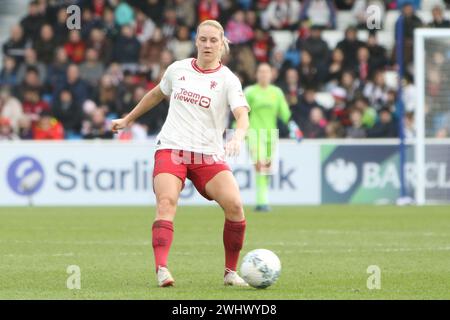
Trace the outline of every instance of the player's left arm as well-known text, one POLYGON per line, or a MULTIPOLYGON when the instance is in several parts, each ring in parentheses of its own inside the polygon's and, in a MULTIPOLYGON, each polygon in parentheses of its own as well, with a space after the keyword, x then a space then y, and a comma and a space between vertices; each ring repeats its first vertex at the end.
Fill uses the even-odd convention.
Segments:
POLYGON ((234 133, 231 139, 227 143, 225 147, 226 155, 229 156, 235 156, 239 155, 241 145, 246 135, 249 125, 249 119, 248 115, 249 109, 246 105, 241 107, 237 107, 232 110, 233 115, 236 121, 236 125, 234 133))

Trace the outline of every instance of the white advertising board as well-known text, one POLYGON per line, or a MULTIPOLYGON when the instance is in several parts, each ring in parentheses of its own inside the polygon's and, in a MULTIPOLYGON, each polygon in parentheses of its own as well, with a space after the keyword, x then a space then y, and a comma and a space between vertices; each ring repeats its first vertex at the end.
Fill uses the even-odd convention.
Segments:
MULTIPOLYGON (((140 205, 152 205, 156 203, 152 187, 152 179, 154 148, 154 140, 141 143, 95 141, 91 142, 79 141, 66 141, 62 142, 17 142, 0 144, 0 206, 23 206, 31 204, 39 206, 140 205)), ((271 204, 319 204, 321 191, 320 166, 320 146, 285 141, 280 143, 278 167, 273 176, 270 197, 271 204)), ((244 204, 253 205, 255 201, 254 170, 245 150, 238 159, 228 161, 240 186, 244 204)), ((181 195, 179 205, 207 205, 212 203, 203 198, 187 179, 186 185, 181 195)))

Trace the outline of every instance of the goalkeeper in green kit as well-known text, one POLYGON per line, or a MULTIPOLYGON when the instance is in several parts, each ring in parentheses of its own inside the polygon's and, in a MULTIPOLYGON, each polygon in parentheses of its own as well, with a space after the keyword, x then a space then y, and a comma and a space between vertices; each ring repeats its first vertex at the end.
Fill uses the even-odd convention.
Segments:
POLYGON ((268 195, 269 183, 269 175, 274 164, 272 162, 275 152, 277 146, 278 138, 277 119, 279 118, 286 124, 290 121, 291 114, 290 110, 282 90, 278 87, 271 84, 272 78, 272 70, 270 65, 266 63, 262 63, 257 67, 256 77, 257 83, 247 87, 244 91, 245 96, 250 106, 249 121, 250 125, 247 136, 247 142, 249 149, 250 155, 255 165, 256 175, 256 206, 255 210, 263 212, 270 211, 268 195))

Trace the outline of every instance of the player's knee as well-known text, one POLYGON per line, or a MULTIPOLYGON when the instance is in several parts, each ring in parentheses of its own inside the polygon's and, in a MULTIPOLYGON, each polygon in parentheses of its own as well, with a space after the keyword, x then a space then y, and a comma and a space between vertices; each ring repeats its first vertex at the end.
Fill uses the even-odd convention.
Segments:
POLYGON ((242 217, 244 212, 242 203, 240 199, 233 199, 228 201, 227 202, 226 207, 226 211, 227 215, 229 218, 233 218, 233 220, 240 220, 242 217))
POLYGON ((158 198, 157 208, 158 214, 165 214, 165 215, 169 214, 173 214, 175 213, 176 205, 176 199, 172 197, 163 195, 158 198))

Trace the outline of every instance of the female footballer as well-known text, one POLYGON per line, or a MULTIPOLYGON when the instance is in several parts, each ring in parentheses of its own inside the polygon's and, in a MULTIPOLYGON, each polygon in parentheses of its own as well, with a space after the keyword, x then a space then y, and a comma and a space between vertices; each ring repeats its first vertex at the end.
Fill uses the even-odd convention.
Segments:
POLYGON ((153 178, 153 186, 156 197, 156 217, 152 227, 152 240, 158 284, 161 288, 174 285, 174 279, 168 269, 168 256, 173 237, 173 222, 176 212, 178 199, 186 178, 190 179, 200 194, 208 200, 215 200, 223 209, 225 216, 223 239, 225 251, 225 266, 224 285, 247 286, 246 282, 237 274, 236 270, 240 251, 243 245, 246 222, 238 185, 224 157, 238 155, 249 124, 248 114, 249 108, 239 80, 221 61, 222 55, 228 52, 228 41, 224 35, 224 29, 217 21, 207 20, 198 25, 195 43, 198 51, 197 58, 190 58, 174 62, 166 70, 159 84, 145 95, 130 113, 122 119, 113 120, 112 129, 115 132, 122 129, 159 103, 166 96, 170 97, 170 104, 167 118, 157 138, 153 178), (236 129, 231 139, 223 147, 223 137, 230 108, 236 120, 236 129))
POLYGON ((250 117, 250 124, 251 134, 249 134, 247 140, 250 154, 255 165, 256 177, 256 206, 255 211, 265 212, 270 210, 268 203, 269 176, 273 165, 272 160, 278 139, 277 120, 279 116, 283 122, 288 123, 291 117, 291 113, 283 92, 280 88, 272 84, 272 67, 267 63, 262 63, 257 67, 256 77, 257 83, 248 87, 244 90, 246 98, 251 108, 250 117))

